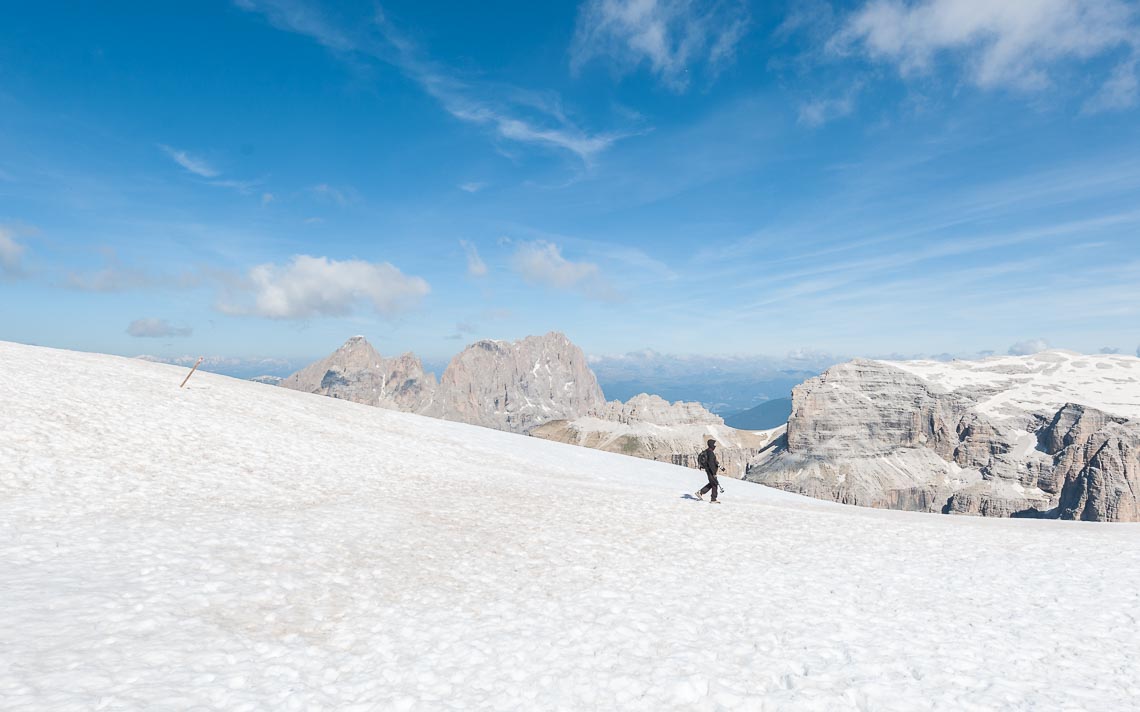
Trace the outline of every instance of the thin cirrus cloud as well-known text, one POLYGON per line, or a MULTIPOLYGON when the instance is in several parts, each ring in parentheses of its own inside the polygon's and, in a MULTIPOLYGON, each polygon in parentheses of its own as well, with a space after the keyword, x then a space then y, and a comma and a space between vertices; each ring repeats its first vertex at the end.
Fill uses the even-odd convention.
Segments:
POLYGON ((1137 101, 1136 58, 1140 45, 1140 19, 1135 5, 1119 0, 1019 0, 1015 2, 991 2, 987 0, 927 0, 909 4, 898 0, 871 0, 848 16, 841 29, 828 42, 828 50, 840 55, 861 54, 874 61, 893 65, 904 79, 929 75, 940 57, 959 61, 968 80, 983 89, 1006 88, 1029 92, 1042 91, 1052 86, 1051 74, 1063 61, 1085 61, 1127 49, 1128 57, 1118 64, 1086 109, 1095 110, 1133 106, 1137 101))
POLYGON ((351 188, 340 188, 332 186, 328 184, 323 183, 312 186, 310 190, 316 197, 322 200, 334 203, 341 207, 345 207, 357 201, 357 194, 355 190, 351 188))
POLYGON ((153 318, 144 318, 132 321, 128 326, 126 331, 131 337, 143 338, 190 337, 194 331, 189 327, 178 327, 170 325, 165 319, 153 318))
POLYGON ((384 62, 397 68, 440 104, 447 113, 461 121, 490 128, 499 139, 571 153, 587 164, 617 141, 632 134, 615 132, 594 132, 584 129, 568 117, 557 97, 550 93, 539 94, 507 86, 465 81, 446 68, 424 57, 419 49, 398 30, 378 8, 370 21, 356 23, 361 29, 351 29, 327 16, 321 9, 303 0, 237 0, 239 8, 262 15, 275 28, 309 37, 348 61, 365 58, 384 62))
POLYGON ((854 109, 854 96, 853 92, 837 98, 825 98, 810 100, 800 105, 798 112, 798 120, 800 124, 813 128, 818 127, 837 119, 850 115, 854 109))
POLYGON ((574 291, 587 297, 604 301, 617 301, 621 297, 602 275, 598 266, 594 263, 583 261, 572 261, 565 258, 557 244, 544 240, 519 243, 511 261, 512 268, 526 283, 566 291, 574 291))
POLYGON ((68 273, 62 285, 68 288, 80 291, 98 293, 121 293, 135 290, 158 289, 191 289, 201 286, 211 275, 197 269, 187 269, 178 274, 160 273, 124 264, 120 261, 115 251, 105 247, 102 252, 105 265, 100 269, 82 272, 75 271, 68 273))
MULTIPOLYGON (((222 177, 223 173, 206 160, 181 149, 174 148, 164 144, 159 144, 159 148, 178 165, 187 171, 205 180, 208 185, 232 190, 242 195, 249 195, 254 193, 262 183, 258 180, 244 180, 222 177)), ((266 195, 272 196, 268 193, 261 193, 264 205, 266 195)))
POLYGON ((186 151, 168 146, 160 143, 159 147, 164 153, 180 166, 191 173, 204 178, 216 178, 222 174, 217 170, 208 162, 200 157, 192 155, 186 151))
POLYGON ((0 277, 9 278, 15 278, 23 275, 22 259, 26 251, 25 246, 17 242, 12 232, 0 226, 0 277))
POLYGON ((689 86, 692 67, 706 64, 713 72, 732 59, 748 25, 748 10, 743 2, 687 0, 587 0, 580 10, 570 54, 571 69, 576 73, 586 64, 600 58, 608 59, 623 74, 643 64, 665 85, 676 91, 685 91, 689 86))
POLYGON ((467 272, 470 277, 480 278, 486 276, 488 272, 487 266, 481 257, 475 245, 465 240, 460 240, 460 244, 465 251, 467 263, 467 272))
POLYGON ((359 260, 338 261, 323 257, 298 255, 285 265, 269 263, 256 266, 250 270, 246 279, 230 286, 230 293, 217 307, 223 313, 286 320, 347 316, 362 306, 370 307, 377 315, 389 318, 416 307, 430 291, 428 283, 421 278, 407 275, 387 262, 375 263, 359 260))
POLYGON ((102 269, 91 272, 72 272, 67 277, 66 286, 72 289, 88 292, 103 293, 116 293, 139 289, 147 289, 163 283, 159 278, 144 271, 122 266, 113 257, 108 260, 108 264, 102 269))

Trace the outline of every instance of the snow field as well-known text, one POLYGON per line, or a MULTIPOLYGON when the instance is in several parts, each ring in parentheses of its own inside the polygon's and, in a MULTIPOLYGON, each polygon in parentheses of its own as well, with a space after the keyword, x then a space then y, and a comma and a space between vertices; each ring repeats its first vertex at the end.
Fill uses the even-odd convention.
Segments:
POLYGON ((1140 528, 1133 525, 956 518, 845 507, 731 480, 718 507, 683 498, 702 484, 699 473, 672 466, 373 408, 198 372, 180 392, 184 368, 0 343, 0 673, 1 710, 609 710, 850 710, 1140 709, 1140 528))
POLYGON ((927 360, 885 362, 951 390, 962 388, 981 388, 991 392, 978 403, 979 411, 994 417, 1007 417, 1012 414, 1038 412, 1051 415, 1067 402, 1075 402, 1131 419, 1140 418, 1140 358, 1126 355, 1087 355, 1061 350, 1050 350, 1027 356, 999 356, 978 360, 931 361, 927 360))

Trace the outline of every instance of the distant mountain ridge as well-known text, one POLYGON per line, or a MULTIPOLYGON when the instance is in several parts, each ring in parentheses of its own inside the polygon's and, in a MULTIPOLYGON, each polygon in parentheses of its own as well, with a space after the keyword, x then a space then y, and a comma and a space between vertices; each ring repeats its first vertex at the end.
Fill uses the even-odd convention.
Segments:
POLYGON ((747 462, 767 441, 768 435, 738 432, 697 403, 670 403, 656 396, 641 394, 625 402, 608 402, 583 352, 562 333, 552 332, 542 336, 530 336, 514 342, 484 340, 473 343, 453 358, 437 382, 432 374, 425 374, 418 358, 409 353, 396 358, 386 359, 361 336, 352 337, 333 353, 280 381, 281 387, 392 409, 492 428, 695 467, 696 456, 710 436, 720 441, 722 459, 730 475, 742 476, 747 462))

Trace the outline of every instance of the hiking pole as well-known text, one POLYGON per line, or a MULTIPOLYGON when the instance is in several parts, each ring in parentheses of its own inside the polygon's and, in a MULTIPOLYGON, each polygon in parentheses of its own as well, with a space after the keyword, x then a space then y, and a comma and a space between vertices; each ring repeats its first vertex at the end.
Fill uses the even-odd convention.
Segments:
POLYGON ((183 381, 180 385, 180 388, 184 387, 187 382, 201 363, 202 363, 204 357, 199 357, 199 358, 192 368, 183 381))

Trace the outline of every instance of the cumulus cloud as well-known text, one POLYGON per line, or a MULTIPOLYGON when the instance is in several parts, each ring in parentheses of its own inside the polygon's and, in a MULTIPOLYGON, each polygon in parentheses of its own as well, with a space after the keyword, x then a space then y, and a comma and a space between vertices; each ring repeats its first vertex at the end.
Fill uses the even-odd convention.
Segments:
POLYGON ((589 297, 610 301, 617 299, 617 293, 602 276, 597 265, 589 262, 576 262, 568 260, 562 255, 561 250, 556 244, 543 240, 520 243, 512 259, 512 268, 529 284, 540 285, 562 290, 572 290, 589 297))
POLYGON ((174 327, 165 320, 156 318, 144 318, 132 321, 127 328, 127 332, 130 336, 143 338, 188 337, 192 334, 192 327, 174 327))
POLYGON ((465 250, 467 261, 467 271, 469 276, 478 278, 486 276, 489 270, 479 254, 475 245, 465 240, 460 240, 460 244, 465 250))
POLYGON ((430 291, 428 283, 421 278, 406 275, 389 263, 375 263, 359 260, 338 261, 323 257, 299 255, 283 266, 271 263, 259 265, 250 270, 247 280, 238 288, 246 292, 252 303, 236 303, 225 299, 218 308, 225 313, 251 315, 274 319, 303 319, 321 316, 343 316, 351 313, 362 304, 367 304, 380 316, 391 317, 416 306, 430 291))
POLYGON ((594 58, 607 57, 622 71, 629 71, 644 63, 667 86, 677 91, 684 91, 689 85, 690 68, 706 63, 714 70, 731 60, 748 24, 747 8, 743 2, 708 0, 588 0, 581 6, 571 50, 571 67, 574 72, 594 58))
POLYGON ((0 276, 7 278, 14 278, 23 275, 22 260, 27 248, 17 241, 11 231, 0 226, 0 276))
MULTIPOLYGON (((860 52, 874 60, 893 64, 904 78, 928 73, 940 56, 960 61, 969 80, 981 88, 1003 87, 1029 91, 1041 90, 1050 85, 1050 73, 1061 61, 1087 60, 1121 49, 1138 47, 1138 14, 1135 6, 1123 0, 1018 0, 1014 2, 994 2, 990 0, 921 0, 913 3, 900 0, 870 0, 849 16, 842 29, 829 41, 829 48, 837 53, 860 52)), ((1123 73, 1106 90, 1113 98, 1105 100, 1106 106, 1118 100, 1135 101, 1134 60, 1129 60, 1116 71, 1123 73)))
POLYGON ((1050 345, 1048 341, 1044 339, 1038 338, 1018 342, 1011 345, 1008 351, 1009 355, 1017 355, 1017 356, 1034 354, 1049 349, 1050 345))
POLYGON ((183 150, 178 149, 165 145, 161 145, 158 147, 180 166, 186 170, 199 176, 206 178, 216 178, 221 173, 213 167, 206 161, 200 157, 194 156, 183 150))

